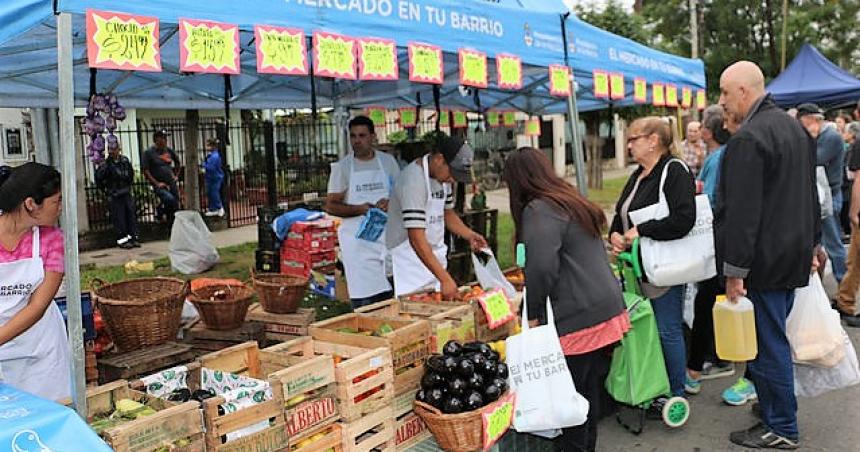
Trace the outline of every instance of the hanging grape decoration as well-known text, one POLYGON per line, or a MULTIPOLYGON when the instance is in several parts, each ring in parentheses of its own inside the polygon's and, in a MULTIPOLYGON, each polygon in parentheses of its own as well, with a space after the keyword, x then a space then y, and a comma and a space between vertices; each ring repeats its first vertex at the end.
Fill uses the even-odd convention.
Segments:
POLYGON ((87 154, 92 163, 101 163, 105 157, 105 150, 111 151, 119 148, 119 140, 114 133, 117 128, 119 122, 126 118, 126 111, 119 103, 115 95, 111 94, 101 94, 97 93, 92 96, 86 110, 86 116, 84 124, 84 132, 90 137, 90 142, 87 147, 87 154), (107 136, 102 135, 107 131, 107 136))

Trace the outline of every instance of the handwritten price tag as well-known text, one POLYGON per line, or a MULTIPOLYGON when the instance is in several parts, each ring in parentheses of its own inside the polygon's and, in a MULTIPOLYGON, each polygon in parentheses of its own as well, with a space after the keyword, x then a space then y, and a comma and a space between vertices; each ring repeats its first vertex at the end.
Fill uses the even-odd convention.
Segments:
POLYGON ((358 39, 359 65, 359 78, 362 80, 398 80, 398 66, 396 46, 394 40, 380 39, 358 39))
POLYGON ((623 74, 619 73, 611 73, 610 76, 610 81, 611 99, 623 99, 625 96, 625 87, 624 78, 623 74))
POLYGON ((491 127, 498 127, 500 124, 500 117, 499 112, 493 111, 487 111, 485 114, 487 122, 487 124, 491 127))
POLYGON ((428 44, 410 43, 408 45, 409 73, 409 80, 413 82, 442 84, 444 79, 443 70, 443 66, 442 51, 440 47, 428 44))
POLYGON ((569 67, 561 65, 550 65, 549 68, 550 92, 551 95, 565 97, 569 96, 571 91, 570 78, 570 71, 569 67))
POLYGON ((500 439, 507 431, 511 427, 515 408, 515 394, 510 392, 496 402, 486 407, 482 413, 483 439, 483 446, 484 450, 488 449, 500 439))
POLYGON ((502 325, 515 318, 516 314, 513 312, 512 307, 504 292, 499 289, 495 289, 488 292, 478 299, 485 313, 487 319, 487 323, 490 329, 494 329, 502 325))
POLYGON ((700 89, 698 90, 697 91, 697 108, 700 110, 704 110, 706 107, 707 103, 705 90, 701 89, 700 89))
POLYGON ((512 111, 507 111, 503 113, 503 123, 505 127, 515 127, 516 125, 516 113, 512 111))
POLYGON ((257 56, 257 72, 262 73, 288 75, 308 75, 308 66, 305 34, 303 30, 271 26, 257 25, 254 26, 257 56))
POLYGON ((452 111, 453 119, 453 128, 467 128, 468 124, 467 116, 465 111, 452 111))
POLYGON ((355 65, 356 61, 355 54, 356 41, 352 38, 340 35, 321 32, 314 32, 313 37, 313 53, 315 74, 320 76, 355 80, 357 76, 355 65))
POLYGON ((86 20, 88 65, 92 68, 116 69, 157 72, 161 71, 159 40, 159 23, 156 17, 136 16, 88 9, 86 20))
POLYGON ((496 55, 497 83, 500 89, 522 89, 522 73, 521 60, 518 56, 505 54, 496 55))
POLYGON ((541 136, 541 126, 539 118, 532 118, 527 121, 525 125, 525 136, 541 136))
POLYGON ((687 87, 682 87, 682 97, 681 104, 683 108, 690 108, 692 105, 692 89, 687 87))
POLYGON ((441 115, 439 119, 440 127, 445 127, 449 126, 450 122, 450 118, 449 111, 447 110, 442 110, 437 114, 441 115))
POLYGON ((400 126, 408 128, 415 127, 417 123, 417 119, 416 108, 399 108, 399 116, 400 126))
POLYGON ((594 69, 593 73, 594 97, 599 98, 609 98, 610 94, 609 75, 605 71, 595 70, 594 69))
POLYGON ((367 108, 366 111, 367 116, 372 120, 375 126, 379 127, 385 125, 386 121, 386 113, 385 109, 379 108, 367 108))
POLYGON ((654 83, 652 86, 652 102, 654 106, 665 106, 666 104, 665 96, 664 85, 660 83, 654 83))
POLYGON ((240 74, 239 49, 239 30, 238 25, 188 19, 180 19, 179 23, 180 37, 180 69, 185 72, 240 74))
POLYGON ((488 74, 486 53, 467 49, 459 49, 460 83, 462 85, 480 88, 486 88, 488 85, 488 74))
POLYGON ((634 102, 639 103, 647 103, 647 83, 645 79, 641 78, 635 78, 634 81, 634 102))
POLYGON ((678 97, 677 86, 673 84, 667 84, 665 88, 666 92, 666 106, 671 107, 678 107, 678 97))

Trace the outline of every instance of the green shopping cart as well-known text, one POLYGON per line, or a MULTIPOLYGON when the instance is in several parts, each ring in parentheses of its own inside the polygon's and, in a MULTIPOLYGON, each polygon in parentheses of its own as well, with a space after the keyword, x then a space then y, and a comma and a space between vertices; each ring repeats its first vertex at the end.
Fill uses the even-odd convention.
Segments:
POLYGON ((641 289, 642 273, 639 257, 639 244, 637 238, 633 243, 631 251, 622 253, 617 258, 618 271, 622 281, 624 300, 630 317, 631 327, 613 353, 610 370, 606 382, 606 389, 617 402, 632 408, 638 413, 638 425, 631 425, 622 419, 622 409, 618 411, 617 420, 627 430, 637 435, 642 432, 648 410, 659 411, 665 424, 670 427, 675 428, 684 425, 689 418, 690 408, 688 401, 682 397, 670 397, 670 387, 661 346, 659 335, 650 300, 644 296, 641 289))

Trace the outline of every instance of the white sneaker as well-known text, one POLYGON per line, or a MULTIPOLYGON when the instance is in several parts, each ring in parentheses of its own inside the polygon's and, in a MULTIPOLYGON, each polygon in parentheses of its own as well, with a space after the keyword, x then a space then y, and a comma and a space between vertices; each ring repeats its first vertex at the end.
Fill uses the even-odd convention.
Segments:
POLYGON ((218 217, 224 217, 225 215, 225 210, 222 208, 216 212, 218 217))
POLYGON ((219 216, 219 211, 215 211, 207 210, 204 215, 207 217, 212 217, 219 216))

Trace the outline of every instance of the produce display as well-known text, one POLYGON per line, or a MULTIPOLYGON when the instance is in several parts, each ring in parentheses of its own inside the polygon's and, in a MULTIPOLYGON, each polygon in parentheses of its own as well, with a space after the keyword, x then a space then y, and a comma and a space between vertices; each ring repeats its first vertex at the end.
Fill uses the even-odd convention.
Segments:
POLYGON ((354 328, 349 327, 339 328, 335 331, 341 332, 339 333, 356 334, 366 336, 382 337, 390 333, 394 332, 394 328, 390 324, 386 323, 382 323, 376 330, 361 330, 354 328))
MULTIPOLYGON (((471 287, 465 287, 460 289, 459 299, 466 302, 475 301, 486 293, 479 285, 476 285, 471 287)), ((432 291, 429 292, 414 294, 407 297, 407 301, 426 302, 435 302, 450 301, 443 299, 441 292, 432 291)))
POLYGON ((442 355, 434 354, 427 359, 425 365, 427 370, 421 381, 421 388, 416 394, 416 400, 429 404, 446 414, 453 414, 475 410, 495 401, 507 391, 508 368, 501 358, 500 353, 494 350, 489 344, 481 342, 473 342, 462 344, 456 341, 450 341, 445 344, 442 355))
POLYGON ((90 137, 90 142, 87 146, 88 156, 93 163, 98 163, 104 160, 104 151, 119 148, 119 140, 114 133, 119 121, 126 119, 126 113, 124 109, 118 102, 117 97, 113 94, 96 94, 92 96, 86 110, 86 117, 84 123, 84 131, 90 137), (106 139, 102 134, 107 131, 106 139))
POLYGON ((90 424, 94 431, 99 434, 108 429, 122 424, 126 422, 134 420, 155 414, 156 410, 139 402, 129 399, 121 399, 116 402, 114 411, 104 416, 96 416, 90 424))

